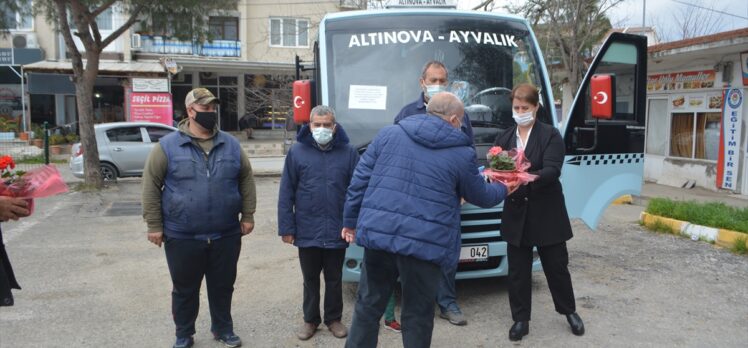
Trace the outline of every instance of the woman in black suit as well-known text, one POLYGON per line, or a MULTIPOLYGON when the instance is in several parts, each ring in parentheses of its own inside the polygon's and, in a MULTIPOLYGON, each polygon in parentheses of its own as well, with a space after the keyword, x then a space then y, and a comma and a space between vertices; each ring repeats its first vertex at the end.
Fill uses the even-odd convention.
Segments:
POLYGON ((529 333, 529 323, 531 311, 531 278, 533 255, 533 247, 537 247, 538 252, 557 312, 566 316, 574 335, 581 335, 585 332, 583 322, 576 312, 571 278, 568 269, 568 254, 565 242, 573 236, 559 179, 564 158, 564 143, 558 130, 553 126, 540 122, 535 122, 539 105, 539 94, 537 88, 529 84, 519 84, 511 93, 513 116, 517 126, 508 129, 497 137, 494 144, 505 149, 522 148, 531 165, 528 171, 539 176, 534 182, 521 186, 505 199, 501 229, 502 236, 507 243, 509 291, 510 306, 514 323, 509 332, 509 339, 516 342, 529 333))

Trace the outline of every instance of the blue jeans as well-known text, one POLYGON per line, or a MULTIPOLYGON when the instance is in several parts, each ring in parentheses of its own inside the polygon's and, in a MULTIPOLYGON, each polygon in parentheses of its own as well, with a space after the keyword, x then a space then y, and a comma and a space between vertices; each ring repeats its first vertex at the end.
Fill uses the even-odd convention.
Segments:
POLYGON ((442 268, 442 274, 437 295, 437 303, 439 306, 442 313, 451 312, 461 312, 456 302, 455 278, 457 270, 457 264, 453 267, 449 268, 442 268))
POLYGON ((401 314, 403 347, 408 348, 430 347, 433 328, 433 305, 441 275, 440 267, 436 264, 410 257, 377 250, 365 249, 356 303, 351 326, 345 348, 377 348, 379 324, 399 275, 402 288, 402 305, 401 314))

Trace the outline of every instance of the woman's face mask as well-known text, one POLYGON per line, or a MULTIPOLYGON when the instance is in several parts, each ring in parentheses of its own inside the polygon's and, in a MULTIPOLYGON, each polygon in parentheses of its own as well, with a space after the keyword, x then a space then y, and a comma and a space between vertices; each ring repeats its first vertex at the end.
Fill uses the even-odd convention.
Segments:
POLYGON ((534 121, 534 114, 538 107, 525 101, 518 99, 514 99, 512 104, 513 118, 517 125, 522 126, 527 126, 531 125, 534 121))
POLYGON ((534 120, 534 111, 530 111, 523 113, 519 113, 513 112, 513 118, 517 125, 522 126, 526 126, 531 124, 534 120))

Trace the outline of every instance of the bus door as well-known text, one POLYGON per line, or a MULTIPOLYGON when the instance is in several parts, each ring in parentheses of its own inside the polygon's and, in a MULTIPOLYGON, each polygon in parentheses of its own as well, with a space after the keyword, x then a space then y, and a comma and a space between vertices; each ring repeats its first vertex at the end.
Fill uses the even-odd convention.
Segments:
POLYGON ((566 147, 566 156, 561 176, 569 218, 581 218, 591 229, 595 228, 604 210, 617 198, 626 194, 639 194, 641 190, 644 164, 647 42, 646 37, 636 35, 613 33, 602 46, 586 75, 570 109, 570 113, 561 129, 566 147), (596 93, 595 97, 590 95, 595 86, 591 86, 591 80, 602 76, 612 81, 611 93, 596 93), (593 117, 593 108, 598 107, 595 103, 611 103, 611 116, 607 120, 593 117))

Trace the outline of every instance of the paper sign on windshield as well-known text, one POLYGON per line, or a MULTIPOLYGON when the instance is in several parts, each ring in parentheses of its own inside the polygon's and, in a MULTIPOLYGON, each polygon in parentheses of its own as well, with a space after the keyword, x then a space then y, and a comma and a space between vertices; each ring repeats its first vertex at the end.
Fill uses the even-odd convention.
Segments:
POLYGON ((349 92, 349 103, 348 108, 351 109, 386 110, 387 86, 350 85, 349 92))

